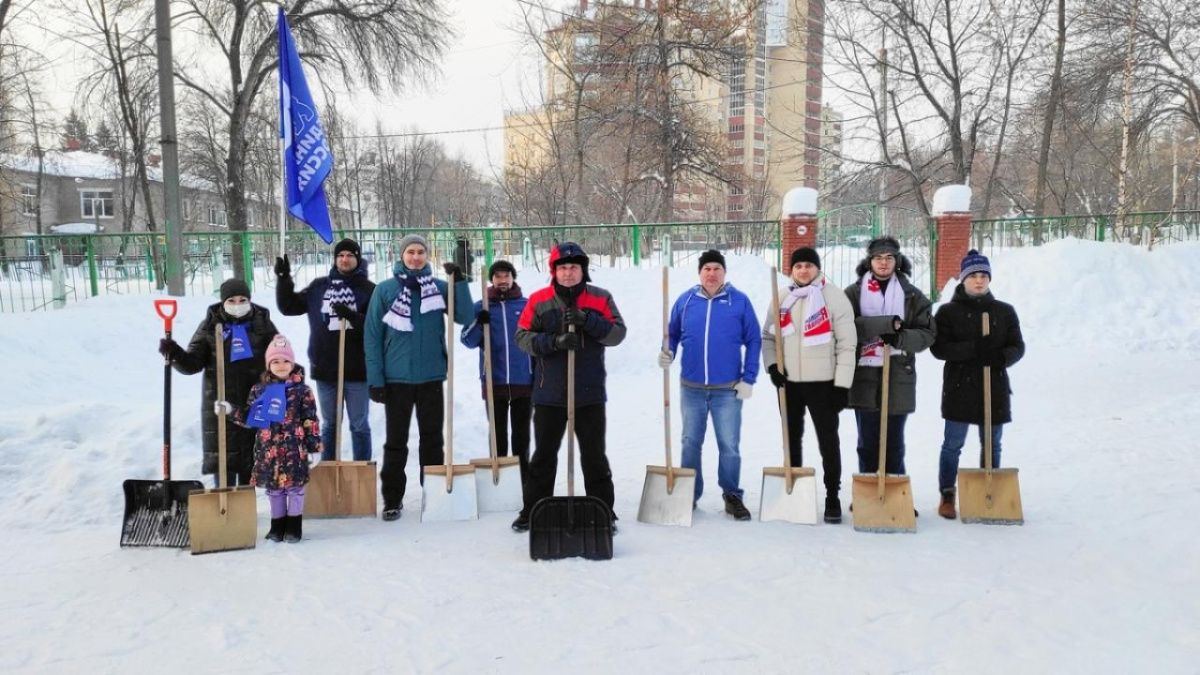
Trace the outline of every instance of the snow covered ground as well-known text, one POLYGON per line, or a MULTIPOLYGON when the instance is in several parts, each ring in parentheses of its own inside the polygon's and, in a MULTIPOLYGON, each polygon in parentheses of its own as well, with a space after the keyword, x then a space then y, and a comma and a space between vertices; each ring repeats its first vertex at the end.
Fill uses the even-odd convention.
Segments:
MULTIPOLYGON (((967 526, 935 516, 940 363, 921 355, 918 412, 908 421, 907 460, 920 516, 917 535, 870 535, 840 526, 731 521, 721 510, 711 433, 705 457, 709 485, 692 529, 664 528, 635 523, 645 464, 661 462, 658 269, 595 271, 596 283, 612 290, 630 328, 627 342, 609 352, 609 444, 621 522, 614 561, 533 563, 527 556, 527 538, 509 530, 512 514, 486 514, 478 522, 420 524, 420 489, 409 490, 403 520, 308 521, 301 545, 260 543, 255 550, 198 556, 174 550, 118 548, 124 478, 158 478, 161 423, 161 363, 154 350, 162 329, 147 297, 101 298, 60 310, 0 317, 0 645, 1 672, 612 672, 1196 672, 1200 641, 1200 555, 1195 517, 1200 510, 1197 391, 1200 333, 1200 245, 1180 244, 1150 253, 1124 245, 1065 241, 1034 249, 1006 251, 994 257, 996 295, 1016 305, 1030 349, 1012 372, 1015 422, 1004 432, 1005 464, 1019 467, 1026 520, 1024 527, 967 526)), ((781 463, 778 420, 769 386, 760 383, 744 415, 742 483, 751 509, 757 511, 761 467, 781 463)), ((199 377, 175 376, 175 479, 199 475, 199 377)), ((475 354, 458 347, 457 453, 486 455, 483 407, 477 396, 475 354)), ((765 310, 770 289, 765 264, 750 257, 730 260, 729 279, 765 310)), ((209 300, 182 300, 177 333, 186 341, 209 300)), ((855 467, 853 417, 842 416, 843 463, 855 467)), ((279 328, 302 344, 307 338, 303 318, 276 317, 279 328)), ((691 267, 673 273, 672 295, 696 281, 691 267)), ((376 457, 381 456, 383 410, 373 405, 376 457)), ((805 444, 809 464, 818 457, 810 428, 805 444)), ((530 292, 543 281, 523 274, 519 280, 530 292)), ((260 495, 260 536, 269 513, 260 495)))

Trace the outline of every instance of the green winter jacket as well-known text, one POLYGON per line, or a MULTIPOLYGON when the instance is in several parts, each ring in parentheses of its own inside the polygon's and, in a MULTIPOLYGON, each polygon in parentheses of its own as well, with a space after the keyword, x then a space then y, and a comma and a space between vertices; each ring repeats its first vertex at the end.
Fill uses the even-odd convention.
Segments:
MULTIPOLYGON (((388 383, 418 384, 445 380, 447 375, 445 309, 422 314, 419 293, 412 293, 411 310, 412 331, 399 331, 384 323, 383 319, 402 290, 401 280, 395 276, 377 285, 372 295, 365 318, 364 344, 368 386, 381 387, 388 383)), ((468 282, 464 280, 455 284, 455 323, 465 326, 473 320, 473 303, 468 282)), ((435 278, 435 283, 448 307, 447 282, 435 278)), ((401 260, 394 264, 394 274, 413 271, 405 269, 401 260)), ((430 268, 427 264, 422 273, 427 273, 430 268)))

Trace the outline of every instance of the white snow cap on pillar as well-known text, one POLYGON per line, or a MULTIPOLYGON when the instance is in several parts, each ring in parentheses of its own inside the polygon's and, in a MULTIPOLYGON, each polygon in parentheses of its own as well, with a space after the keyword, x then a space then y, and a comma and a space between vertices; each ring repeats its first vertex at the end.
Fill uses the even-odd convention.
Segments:
POLYGON ((782 206, 782 215, 785 217, 797 215, 817 215, 818 191, 814 188, 798 187, 788 190, 783 199, 782 206))
POLYGON ((948 213, 963 213, 970 212, 970 205, 972 194, 970 187, 966 185, 947 185, 937 189, 934 195, 932 214, 936 216, 948 213))

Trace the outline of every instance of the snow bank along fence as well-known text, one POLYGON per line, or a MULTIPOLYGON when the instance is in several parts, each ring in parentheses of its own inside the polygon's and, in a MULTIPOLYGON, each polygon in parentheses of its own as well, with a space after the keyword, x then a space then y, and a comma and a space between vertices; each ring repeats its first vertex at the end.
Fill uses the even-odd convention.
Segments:
MULTIPOLYGON (((374 280, 386 279, 399 256, 398 241, 406 234, 420 234, 429 240, 434 261, 455 259, 470 272, 501 257, 512 261, 518 269, 544 271, 550 247, 561 241, 577 241, 590 253, 594 267, 625 268, 694 265, 701 251, 715 247, 730 255, 751 255, 775 265, 797 245, 812 245, 821 253, 825 273, 840 286, 851 282, 868 240, 885 233, 895 236, 914 265, 913 281, 930 293, 945 284, 938 266, 956 271, 966 244, 992 256, 999 249, 1037 245, 1068 237, 1154 246, 1187 240, 1200 240, 1200 211, 1132 213, 1120 221, 1113 215, 1028 218, 971 221, 969 214, 957 214, 957 232, 970 232, 951 242, 939 221, 905 209, 859 203, 804 217, 803 221, 741 221, 529 227, 511 226, 408 228, 336 231, 335 240, 347 235, 360 242, 374 280), (796 223, 805 225, 807 235, 797 244, 796 223)), ((56 308, 101 295, 146 295, 164 291, 165 237, 158 233, 137 232, 116 234, 0 236, 0 313, 56 308)), ((240 258, 254 292, 273 292, 273 265, 280 248, 277 231, 189 232, 183 235, 186 294, 214 296, 221 281, 233 275, 233 258, 240 258)), ((287 249, 298 285, 327 273, 331 263, 330 248, 300 225, 288 233, 287 249)))

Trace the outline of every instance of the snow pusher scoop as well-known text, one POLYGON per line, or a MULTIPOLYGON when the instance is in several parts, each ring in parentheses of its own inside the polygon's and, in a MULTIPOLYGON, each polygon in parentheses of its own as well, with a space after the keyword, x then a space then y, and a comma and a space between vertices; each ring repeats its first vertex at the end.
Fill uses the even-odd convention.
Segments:
MULTIPOLYGON (((783 467, 764 467, 760 503, 760 521, 782 521, 812 525, 817 523, 817 513, 815 469, 808 467, 793 467, 791 463, 789 426, 787 416, 786 388, 777 388, 777 398, 783 437, 783 467)), ((784 372, 784 355, 779 306, 777 269, 773 267, 770 272, 770 281, 772 289, 772 313, 774 317, 775 351, 777 367, 784 372)))
MULTIPOLYGON (((597 560, 607 560, 613 558, 613 539, 612 512, 604 501, 594 496, 575 497, 574 492, 575 392, 575 351, 570 349, 567 354, 567 485, 567 497, 547 497, 538 501, 530 511, 530 557, 535 560, 551 560, 575 557, 597 560)), ((575 332, 573 324, 568 330, 575 332)))
MULTIPOLYGON (((958 488, 960 516, 963 523, 972 523, 1010 525, 1023 525, 1023 514, 1017 468, 993 468, 992 418, 991 395, 991 367, 984 365, 983 370, 984 405, 983 448, 983 469, 960 469, 958 473, 958 488)), ((982 324, 982 333, 985 338, 990 335, 990 321, 988 313, 983 313, 982 324)))
MULTIPOLYGON (((693 468, 675 468, 672 463, 671 446, 669 393, 670 389, 670 369, 663 369, 663 405, 665 466, 648 465, 637 518, 639 522, 663 525, 675 525, 688 527, 692 526, 696 476, 693 468)), ((662 312, 663 350, 669 348, 668 321, 668 268, 664 267, 662 271, 662 312)))
POLYGON ((916 533, 916 524, 910 480, 907 475, 886 474, 891 346, 884 343, 882 368, 878 470, 876 474, 854 474, 852 484, 852 512, 854 529, 860 531, 889 533, 894 532, 916 533))
POLYGON ((337 409, 333 460, 319 463, 311 469, 309 482, 306 492, 304 515, 316 518, 351 517, 375 517, 377 512, 377 474, 375 461, 340 461, 340 453, 344 400, 344 369, 347 320, 342 318, 339 327, 338 376, 336 400, 337 409))
MULTIPOLYGON (((257 522, 255 491, 251 486, 227 487, 227 460, 226 416, 223 409, 217 413, 218 431, 218 489, 192 491, 189 496, 188 516, 191 533, 191 553, 195 554, 252 548, 256 546, 257 522)), ((224 324, 217 323, 214 330, 214 340, 217 375, 217 400, 226 400, 225 374, 224 324)))
POLYGON ((474 520, 478 518, 478 507, 475 470, 471 464, 454 465, 453 460, 453 414, 454 350, 455 282, 452 275, 448 280, 446 352, 447 356, 447 376, 445 392, 445 428, 444 465, 423 466, 424 481, 423 486, 421 522, 474 520))
MULTIPOLYGON (((470 460, 476 472, 475 479, 479 512, 514 511, 522 509, 522 478, 519 458, 514 456, 498 457, 492 368, 490 324, 486 322, 481 326, 483 338, 483 356, 488 419, 489 423, 489 457, 470 460)), ((483 266, 480 274, 482 298, 482 309, 489 311, 489 301, 487 291, 487 267, 483 266)))
MULTIPOLYGON (((193 490, 204 490, 201 482, 193 480, 185 481, 171 480, 171 360, 167 357, 164 369, 164 415, 162 459, 163 463, 163 480, 128 479, 123 482, 125 505, 120 546, 187 548, 190 544, 188 521, 188 493, 193 490)), ((164 323, 165 337, 169 339, 172 333, 172 323, 178 306, 174 299, 159 299, 154 302, 155 309, 164 323)))

